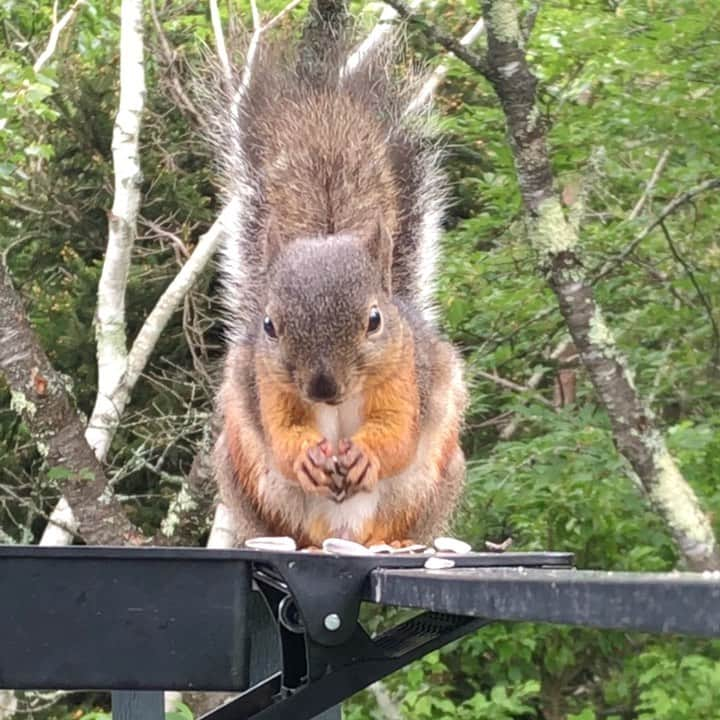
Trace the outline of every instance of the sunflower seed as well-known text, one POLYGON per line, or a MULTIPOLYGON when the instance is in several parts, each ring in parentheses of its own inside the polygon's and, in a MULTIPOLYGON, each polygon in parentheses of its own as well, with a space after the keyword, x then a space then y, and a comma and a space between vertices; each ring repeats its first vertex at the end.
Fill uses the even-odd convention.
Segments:
POLYGON ((439 537, 434 540, 434 546, 438 552, 461 554, 469 553, 472 549, 468 543, 451 537, 439 537))
POLYGON ((449 559, 445 558, 434 557, 430 557, 424 562, 424 567, 431 570, 438 569, 449 569, 455 566, 455 562, 449 559))
POLYGON ((294 540, 289 537, 275 536, 273 537, 262 537, 252 538, 245 541, 245 546, 249 548, 260 550, 285 551, 286 552, 295 551, 297 546, 294 540))
POLYGON ((373 554, 370 550, 363 545, 355 542, 339 538, 329 538, 323 541, 323 550, 328 553, 339 555, 369 555, 373 554))

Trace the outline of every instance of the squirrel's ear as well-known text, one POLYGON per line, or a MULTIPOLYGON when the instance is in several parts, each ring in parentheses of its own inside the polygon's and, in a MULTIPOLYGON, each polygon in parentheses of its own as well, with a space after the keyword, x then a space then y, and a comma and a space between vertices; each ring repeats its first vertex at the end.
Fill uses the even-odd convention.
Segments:
POLYGON ((391 277, 393 253, 393 242, 392 237, 388 231, 382 217, 378 216, 371 233, 367 237, 366 245, 369 254, 375 263, 381 274, 381 279, 382 289, 390 295, 391 289, 391 277))

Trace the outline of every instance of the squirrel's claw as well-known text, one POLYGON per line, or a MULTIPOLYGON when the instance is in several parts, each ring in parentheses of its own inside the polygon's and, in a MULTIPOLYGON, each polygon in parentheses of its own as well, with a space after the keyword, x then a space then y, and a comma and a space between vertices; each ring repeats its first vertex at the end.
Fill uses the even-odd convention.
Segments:
POLYGON ((294 473, 301 487, 306 493, 327 496, 333 496, 333 480, 328 470, 331 461, 330 454, 332 450, 330 444, 325 438, 317 443, 308 447, 298 455, 293 467, 294 473))
POLYGON ((348 497, 360 491, 372 491, 379 480, 379 462, 376 456, 352 440, 343 440, 338 447, 341 453, 338 457, 338 463, 345 476, 345 487, 348 497))
POLYGON ((309 494, 323 495, 329 497, 333 494, 331 486, 332 479, 326 474, 324 470, 315 466, 309 462, 296 463, 294 470, 296 477, 303 491, 309 494))

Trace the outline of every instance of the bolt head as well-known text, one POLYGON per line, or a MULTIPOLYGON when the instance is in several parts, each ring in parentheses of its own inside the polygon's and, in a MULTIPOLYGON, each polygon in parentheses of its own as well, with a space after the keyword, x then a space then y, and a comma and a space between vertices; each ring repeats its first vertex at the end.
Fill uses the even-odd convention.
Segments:
POLYGON ((341 620, 338 614, 332 613, 327 615, 324 619, 324 625, 327 630, 332 632, 336 631, 340 628, 341 624, 341 620))

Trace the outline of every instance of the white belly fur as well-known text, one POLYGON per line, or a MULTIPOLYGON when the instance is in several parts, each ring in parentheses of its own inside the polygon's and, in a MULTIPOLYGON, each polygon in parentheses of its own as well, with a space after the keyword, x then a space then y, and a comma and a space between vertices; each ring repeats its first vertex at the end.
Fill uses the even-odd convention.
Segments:
MULTIPOLYGON (((330 499, 318 497, 307 497, 306 504, 311 523, 314 518, 321 517, 330 525, 332 535, 336 537, 352 537, 376 514, 379 493, 376 489, 371 492, 362 492, 340 503, 330 499)), ((318 404, 314 411, 317 430, 336 448, 339 441, 353 436, 362 425, 362 399, 359 395, 349 399, 337 406, 318 404)))

